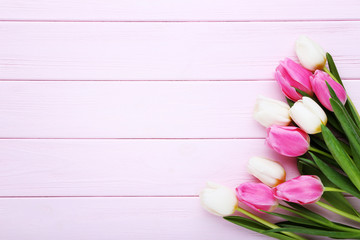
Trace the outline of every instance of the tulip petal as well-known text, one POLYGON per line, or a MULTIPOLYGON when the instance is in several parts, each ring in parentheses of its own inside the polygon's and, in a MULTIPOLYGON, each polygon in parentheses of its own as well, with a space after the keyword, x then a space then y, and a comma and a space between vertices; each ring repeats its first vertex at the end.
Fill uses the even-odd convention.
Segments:
POLYGON ((301 99, 302 96, 297 92, 296 92, 295 88, 291 86, 289 82, 287 81, 285 76, 287 76, 288 75, 285 70, 281 70, 284 68, 280 65, 279 66, 276 70, 275 75, 275 77, 281 88, 281 89, 285 96, 293 101, 297 101, 297 100, 301 99))
POLYGON ((201 203, 204 209, 211 213, 215 215, 222 216, 228 216, 234 213, 237 207, 238 202, 236 197, 234 191, 226 187, 212 182, 208 182, 206 188, 202 190, 199 195, 201 203))
POLYGON ((313 89, 314 92, 319 100, 323 106, 325 106, 328 110, 333 111, 332 107, 329 100, 331 97, 326 82, 330 83, 329 84, 333 89, 340 101, 341 101, 344 105, 347 99, 347 95, 345 90, 342 86, 342 85, 335 81, 326 73, 322 71, 318 70, 316 70, 314 76, 310 78, 313 89))
POLYGON ((324 188, 318 176, 312 175, 302 175, 292 179, 281 184, 274 188, 274 196, 279 199, 300 204, 308 204, 316 202, 320 199, 323 193, 324 188))
POLYGON ((266 185, 262 183, 256 183, 248 182, 242 184, 236 188, 236 192, 238 200, 244 203, 253 209, 259 212, 262 212, 259 210, 268 211, 273 211, 278 205, 278 200, 273 196, 273 192, 271 188, 266 185))
POLYGON ((305 36, 301 36, 297 39, 296 43, 295 50, 301 64, 307 69, 311 71, 315 71, 317 69, 321 69, 325 66, 326 60, 326 56, 324 50, 316 43, 309 38, 305 36))
POLYGON ((289 79, 291 86, 305 92, 310 95, 312 95, 312 89, 310 81, 310 77, 312 76, 312 72, 304 68, 299 64, 288 58, 284 59, 286 60, 280 62, 280 66, 281 65, 285 68, 288 75, 290 76, 289 79))
POLYGON ((315 134, 321 132, 321 125, 327 123, 327 117, 325 113, 319 105, 312 99, 307 97, 303 97, 302 100, 297 101, 290 109, 290 115, 294 122, 302 129, 309 134, 315 134))
POLYGON ((290 118, 289 111, 290 107, 285 103, 280 101, 269 98, 264 97, 260 95, 257 99, 254 109, 253 115, 254 119, 264 126, 268 127, 274 124, 279 125, 286 125, 290 124, 291 120, 290 118))
POLYGON ((271 187, 273 187, 285 181, 286 175, 286 173, 283 167, 278 163, 274 161, 265 158, 257 157, 252 157, 248 162, 247 166, 248 172, 258 179, 263 183, 271 187))
POLYGON ((291 157, 295 157, 300 156, 304 154, 308 151, 310 138, 304 131, 299 128, 291 126, 276 126, 276 125, 267 129, 267 133, 266 144, 274 150, 282 155, 291 157))

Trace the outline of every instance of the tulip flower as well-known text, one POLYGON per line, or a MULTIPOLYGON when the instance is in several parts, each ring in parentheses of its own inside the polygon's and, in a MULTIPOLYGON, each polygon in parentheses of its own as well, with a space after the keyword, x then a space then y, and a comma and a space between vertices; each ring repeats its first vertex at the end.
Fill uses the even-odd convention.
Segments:
POLYGON ((273 211, 278 205, 278 200, 273 196, 273 192, 271 188, 268 186, 262 183, 256 183, 248 182, 242 184, 236 188, 236 194, 239 201, 242 202, 258 212, 262 212, 259 210, 268 211, 273 211))
POLYGON ((252 157, 248 162, 247 166, 248 172, 258 179, 263 183, 271 187, 273 187, 285 181, 286 175, 286 173, 283 167, 278 163, 274 161, 265 158, 257 157, 252 157))
POLYGON ((290 115, 293 121, 302 129, 309 134, 315 134, 321 132, 321 125, 326 125, 327 121, 327 117, 323 109, 312 99, 308 97, 304 97, 298 101, 291 107, 290 111, 290 115))
POLYGON ((311 71, 315 71, 317 69, 323 69, 326 63, 326 54, 322 48, 316 43, 306 36, 301 36, 297 39, 295 48, 296 52, 296 53, 302 66, 311 71))
POLYGON ((314 75, 310 79, 313 90, 315 94, 323 106, 327 108, 328 110, 333 111, 331 104, 329 99, 331 98, 329 90, 327 86, 326 82, 332 87, 335 93, 339 99, 344 105, 347 99, 347 95, 345 90, 342 85, 335 81, 326 73, 322 71, 318 70, 316 70, 314 75))
POLYGON ((213 214, 220 216, 228 216, 234 213, 238 206, 238 202, 234 191, 229 188, 212 182, 208 182, 206 188, 202 190, 199 195, 201 203, 204 209, 213 214))
POLYGON ((306 153, 310 146, 310 138, 306 132, 301 129, 297 127, 291 126, 280 126, 274 125, 267 129, 267 134, 266 141, 267 145, 275 151, 282 155, 290 157, 295 157, 300 156, 306 153))
POLYGON ((285 126, 290 124, 291 120, 289 112, 290 108, 287 104, 281 101, 276 100, 269 98, 264 97, 260 95, 257 99, 254 110, 253 115, 254 119, 259 122, 259 123, 265 127, 268 127, 274 124, 279 125, 281 125, 285 126))
POLYGON ((308 204, 316 202, 320 199, 323 193, 324 189, 321 181, 318 176, 312 175, 302 175, 292 179, 281 184, 274 188, 274 196, 279 199, 300 204, 308 204))
POLYGON ((285 96, 293 101, 296 101, 302 98, 302 95, 295 90, 298 89, 305 92, 311 96, 312 94, 312 90, 310 82, 310 76, 312 76, 311 72, 304 68, 299 64, 288 58, 284 59, 286 60, 280 62, 280 65, 276 68, 275 77, 281 88, 281 89, 285 96))

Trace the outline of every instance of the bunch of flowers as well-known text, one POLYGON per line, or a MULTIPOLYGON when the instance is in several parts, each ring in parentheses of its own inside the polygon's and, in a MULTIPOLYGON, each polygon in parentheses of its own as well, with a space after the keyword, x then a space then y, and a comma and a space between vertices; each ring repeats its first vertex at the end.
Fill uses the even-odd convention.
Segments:
POLYGON ((215 183, 208 183, 207 187, 200 193, 200 199, 203 207, 210 212, 240 226, 274 238, 287 240, 294 239, 307 239, 312 236, 325 236, 336 239, 360 239, 360 228, 334 222, 308 208, 308 204, 314 204, 353 221, 355 225, 360 223, 360 214, 350 203, 346 197, 360 198, 360 117, 350 98, 347 94, 331 55, 324 52, 321 47, 306 36, 301 36, 296 42, 296 53, 300 64, 288 58, 280 62, 275 72, 275 77, 288 103, 260 96, 257 100, 254 110, 254 118, 267 129, 266 144, 279 154, 290 157, 297 157, 298 170, 302 175, 286 181, 286 172, 279 162, 260 157, 253 157, 248 162, 248 172, 261 182, 246 182, 239 185, 235 190, 215 183), (271 223, 260 216, 265 213, 285 219, 276 223, 271 223), (243 203, 259 214, 254 214, 239 206, 239 202, 243 203), (246 216, 236 215, 235 210, 246 216), (276 212, 278 208, 282 208, 282 213, 276 212))

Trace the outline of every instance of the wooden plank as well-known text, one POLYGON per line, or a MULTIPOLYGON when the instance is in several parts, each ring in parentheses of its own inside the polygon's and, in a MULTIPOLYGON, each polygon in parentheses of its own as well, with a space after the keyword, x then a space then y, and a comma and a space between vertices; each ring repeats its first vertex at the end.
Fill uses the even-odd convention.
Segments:
MULTIPOLYGON (((0 137, 5 138, 214 138, 261 137, 265 136, 265 130, 251 118, 252 112, 257 94, 263 94, 277 97, 281 96, 275 82, 30 82, 9 82, 0 82, 0 137)), ((357 87, 360 82, 356 82, 357 87)))
POLYGON ((246 171, 247 160, 254 155, 267 157, 281 162, 287 170, 288 179, 297 175, 295 160, 280 156, 264 145, 264 139, 245 140, 0 140, 0 196, 133 196, 137 195, 146 196, 170 196, 196 195, 205 185, 207 181, 219 182, 234 187, 245 181, 255 180, 246 171))
MULTIPOLYGON (((256 95, 263 94, 279 98, 280 94, 276 84, 272 82, 105 82, 0 82, 0 108, 3 114, 0 120, 1 137, 6 138, 148 138, 208 138, 261 137, 265 136, 264 129, 255 122, 251 117, 256 95)), ((356 86, 360 83, 356 82, 356 86)))
POLYGON ((294 57, 293 45, 296 38, 301 34, 307 34, 320 43, 324 48, 333 53, 341 74, 345 78, 359 78, 360 50, 358 43, 360 39, 360 21, 325 22, 228 22, 224 23, 194 22, 171 23, 117 22, 50 22, 0 22, 0 79, 47 80, 229 80, 272 79, 274 70, 280 60, 288 56, 294 57))
MULTIPOLYGON (((238 81, 224 82, 220 81, 192 82, 183 81, 179 82, 106 82, 88 81, 82 82, 62 81, 45 82, 39 81, 6 81, 0 83, 0 138, 262 138, 266 135, 264 128, 252 119, 252 112, 258 94, 282 100, 282 96, 276 82, 271 81, 238 81)), ((349 93, 359 108, 360 96, 357 92, 360 86, 360 80, 346 81, 349 93)))
MULTIPOLYGON (((0 238, 8 240, 24 240, 47 239, 59 240, 68 239, 92 240, 105 239, 109 240, 126 239, 157 239, 161 240, 176 239, 205 239, 209 240, 228 239, 236 239, 240 237, 244 239, 255 240, 272 239, 237 226, 226 221, 219 217, 210 214, 201 209, 198 198, 52 198, 6 199, 0 198, 0 238)), ((331 220, 344 222, 342 219, 332 214, 327 214, 331 220)), ((315 239, 328 239, 326 238, 311 238, 315 239)), ((355 204, 359 209, 359 203, 355 204)))
POLYGON ((161 240, 176 239, 206 239, 210 240, 227 239, 235 239, 240 236, 252 240, 268 239, 251 231, 245 230, 225 221, 219 217, 213 216, 202 210, 197 198, 39 198, 32 199, 0 199, 0 238, 8 240, 25 240, 46 239, 61 240, 65 239, 94 240, 104 239, 108 240, 129 239, 157 239, 161 240))
POLYGON ((79 0, 75 1, 69 0, 58 1, 36 0, 31 1, 21 0, 2 0, 0 3, 0 20, 34 20, 81 21, 228 21, 285 20, 338 20, 359 19, 360 6, 359 1, 353 0, 334 0, 330 1, 322 0, 313 1, 309 0, 295 0, 291 1, 281 0, 268 1, 256 0, 213 0, 209 1, 203 0, 181 0, 175 1, 159 0, 150 2, 146 0, 104 0, 100 1, 86 0, 79 0))

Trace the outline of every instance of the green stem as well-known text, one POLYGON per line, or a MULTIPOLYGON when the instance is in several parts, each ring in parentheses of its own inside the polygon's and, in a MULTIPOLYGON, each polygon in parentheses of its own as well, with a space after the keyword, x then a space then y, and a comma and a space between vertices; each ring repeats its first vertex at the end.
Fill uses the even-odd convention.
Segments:
POLYGON ((310 146, 309 151, 311 151, 317 153, 318 153, 329 158, 334 159, 332 155, 321 150, 310 146))
POLYGON ((328 222, 324 222, 316 218, 309 216, 289 207, 279 204, 279 208, 281 208, 290 212, 298 215, 308 219, 323 226, 332 228, 337 230, 349 232, 355 232, 359 233, 359 229, 352 228, 339 225, 332 222, 330 222, 331 224, 330 226, 328 222))
POLYGON ((337 214, 352 220, 360 223, 360 218, 358 217, 343 211, 336 208, 332 206, 319 201, 317 202, 316 203, 316 204, 324 208, 337 214))
MULTIPOLYGON (((358 123, 360 122, 360 117, 359 113, 355 107, 355 106, 352 101, 350 97, 347 94, 347 100, 349 104, 354 111, 353 115, 355 115, 354 118, 357 118, 358 121, 355 122, 358 123)), ((341 84, 337 78, 332 74, 328 68, 324 67, 323 70, 330 75, 331 78, 337 82, 341 84)))
MULTIPOLYGON (((280 227, 259 217, 251 213, 246 210, 239 207, 238 206, 237 211, 238 211, 247 216, 270 228, 272 229, 276 229, 280 228, 280 227)), ((299 236, 293 233, 287 232, 281 232, 284 234, 298 240, 306 240, 306 239, 299 236)))
POLYGON ((354 111, 356 116, 353 117, 356 117, 358 119, 360 119, 360 116, 358 111, 357 110, 350 97, 347 95, 347 100, 349 104, 350 104, 354 111))
POLYGON ((333 75, 327 67, 324 67, 323 70, 330 75, 330 77, 334 80, 339 83, 338 79, 333 75))
POLYGON ((331 187, 324 187, 324 191, 329 192, 339 192, 346 193, 344 190, 331 187))

